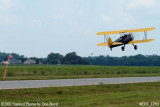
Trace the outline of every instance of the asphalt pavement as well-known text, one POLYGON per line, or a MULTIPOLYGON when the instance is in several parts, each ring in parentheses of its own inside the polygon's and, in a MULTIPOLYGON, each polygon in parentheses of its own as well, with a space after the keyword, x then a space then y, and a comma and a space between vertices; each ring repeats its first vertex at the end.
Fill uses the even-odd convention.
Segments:
POLYGON ((15 89, 28 88, 32 88, 49 87, 56 87, 71 86, 75 86, 92 85, 97 85, 101 83, 106 84, 117 84, 134 83, 151 82, 156 82, 160 81, 160 77, 122 77, 120 78, 96 78, 80 79, 65 79, 49 80, 25 80, 9 81, 0 81, 0 90, 5 89, 15 89))

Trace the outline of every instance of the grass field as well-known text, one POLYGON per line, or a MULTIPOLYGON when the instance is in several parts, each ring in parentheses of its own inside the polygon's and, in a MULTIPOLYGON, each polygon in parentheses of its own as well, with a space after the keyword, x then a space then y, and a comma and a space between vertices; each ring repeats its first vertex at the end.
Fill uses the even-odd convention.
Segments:
POLYGON ((101 84, 94 86, 83 86, 63 87, 43 88, 31 89, 27 89, 7 90, 0 90, 0 103, 3 102, 18 102, 22 103, 27 102, 33 103, 38 102, 51 102, 56 103, 58 102, 59 107, 149 107, 147 106, 139 106, 140 101, 141 102, 149 102, 151 105, 151 102, 160 102, 160 82, 157 82, 153 83, 146 83, 126 84, 121 84, 107 85, 101 84))
MULTIPOLYGON (((138 67, 120 66, 95 66, 87 65, 89 66, 81 65, 74 65, 76 66, 68 65, 30 65, 26 66, 18 65, 20 66, 13 65, 11 66, 9 66, 7 73, 6 80, 19 80, 38 79, 60 79, 79 78, 95 78, 118 77, 126 77, 145 76, 160 76, 160 67, 138 67)), ((5 66, 3 65, 2 65, 0 67, 0 73, 1 79, 0 79, 1 81, 4 73, 5 66)))

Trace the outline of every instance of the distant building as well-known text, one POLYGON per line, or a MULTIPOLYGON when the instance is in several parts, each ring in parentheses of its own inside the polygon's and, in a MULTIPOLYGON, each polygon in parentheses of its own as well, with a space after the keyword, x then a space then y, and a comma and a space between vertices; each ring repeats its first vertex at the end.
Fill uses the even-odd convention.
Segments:
POLYGON ((19 60, 12 59, 11 61, 10 59, 10 64, 22 64, 22 62, 23 61, 19 60))
POLYGON ((36 64, 36 60, 30 59, 26 60, 22 63, 25 64, 36 64))
MULTIPOLYGON (((10 60, 8 64, 22 64, 22 61, 21 60, 17 60, 13 59, 14 60, 10 60)), ((1 64, 7 64, 7 61, 2 61, 1 64)))
MULTIPOLYGON (((1 64, 7 64, 7 61, 2 61, 1 64)), ((9 62, 8 64, 10 64, 9 62)))
POLYGON ((43 63, 39 61, 38 64, 43 64, 43 63))

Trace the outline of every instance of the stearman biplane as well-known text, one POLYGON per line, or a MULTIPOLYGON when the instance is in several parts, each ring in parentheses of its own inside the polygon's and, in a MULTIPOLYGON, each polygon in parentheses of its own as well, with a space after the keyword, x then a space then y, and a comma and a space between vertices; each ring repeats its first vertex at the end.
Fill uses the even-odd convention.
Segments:
POLYGON ((104 35, 104 42, 102 43, 97 44, 97 46, 108 46, 112 51, 112 48, 123 45, 121 48, 123 52, 125 49, 125 45, 127 44, 131 44, 133 45, 135 50, 137 50, 137 45, 134 44, 139 43, 141 43, 150 42, 154 40, 155 39, 147 39, 147 31, 150 31, 156 29, 153 27, 151 28, 136 29, 128 30, 112 31, 103 32, 99 32, 95 35, 104 35), (144 36, 143 40, 135 40, 134 42, 134 37, 132 33, 134 33, 135 32, 144 32, 144 36), (112 40, 112 39, 108 36, 112 34, 120 34, 120 36, 117 40, 113 41, 112 40))

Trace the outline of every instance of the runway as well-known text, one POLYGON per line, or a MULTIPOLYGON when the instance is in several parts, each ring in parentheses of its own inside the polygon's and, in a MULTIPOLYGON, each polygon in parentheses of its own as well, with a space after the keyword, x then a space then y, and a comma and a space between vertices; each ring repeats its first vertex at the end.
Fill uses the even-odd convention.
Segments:
POLYGON ((49 80, 25 80, 9 81, 0 81, 0 90, 5 89, 15 89, 28 88, 32 88, 49 87, 56 87, 71 86, 75 86, 92 85, 97 85, 101 83, 106 84, 118 84, 133 83, 150 82, 156 82, 160 81, 160 77, 122 77, 120 78, 96 78, 80 79, 65 79, 49 80))

